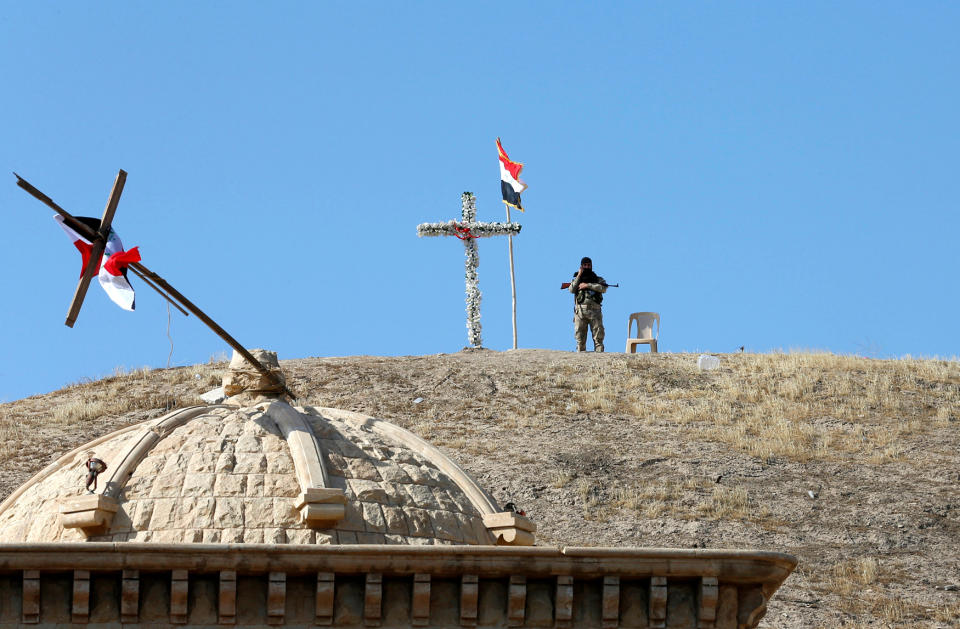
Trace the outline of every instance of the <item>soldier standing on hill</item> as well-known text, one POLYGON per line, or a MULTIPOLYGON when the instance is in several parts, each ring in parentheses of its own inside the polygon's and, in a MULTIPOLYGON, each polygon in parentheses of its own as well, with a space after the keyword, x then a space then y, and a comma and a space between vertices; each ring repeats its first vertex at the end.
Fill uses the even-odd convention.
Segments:
POLYGON ((575 308, 574 312, 575 336, 578 351, 586 351, 586 336, 588 326, 590 326, 594 342, 594 351, 603 352, 604 329, 602 319, 602 299, 607 287, 604 279, 593 272, 591 259, 585 256, 581 261, 580 269, 574 276, 568 290, 575 295, 575 308))

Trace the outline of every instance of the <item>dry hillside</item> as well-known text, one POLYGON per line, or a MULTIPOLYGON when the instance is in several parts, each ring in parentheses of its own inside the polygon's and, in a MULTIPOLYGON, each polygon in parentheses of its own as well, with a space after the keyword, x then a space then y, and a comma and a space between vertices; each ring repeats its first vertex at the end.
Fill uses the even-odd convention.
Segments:
MULTIPOLYGON (((694 354, 577 354, 539 350, 500 352, 482 350, 435 356, 317 358, 282 361, 290 384, 306 403, 354 410, 391 420, 444 448, 502 503, 513 500, 539 524, 539 544, 775 549, 796 554, 801 564, 777 594, 761 627, 960 627, 960 362, 927 360, 875 360, 827 354, 722 355, 718 371, 698 372, 694 354)), ((122 426, 195 402, 195 395, 218 385, 225 363, 173 369, 128 372, 0 406, 0 453, 7 462, 0 484, 1 498, 61 453, 122 426)))

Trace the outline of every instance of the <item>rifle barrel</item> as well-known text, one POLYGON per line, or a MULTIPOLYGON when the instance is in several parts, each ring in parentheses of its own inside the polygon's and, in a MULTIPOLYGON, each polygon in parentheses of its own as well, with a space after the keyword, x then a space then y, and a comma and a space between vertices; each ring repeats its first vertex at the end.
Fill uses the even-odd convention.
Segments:
MULTIPOLYGON (((572 284, 569 282, 565 282, 561 284, 561 289, 567 289, 572 284)), ((619 284, 603 284, 603 286, 608 288, 611 287, 619 287, 619 284)))

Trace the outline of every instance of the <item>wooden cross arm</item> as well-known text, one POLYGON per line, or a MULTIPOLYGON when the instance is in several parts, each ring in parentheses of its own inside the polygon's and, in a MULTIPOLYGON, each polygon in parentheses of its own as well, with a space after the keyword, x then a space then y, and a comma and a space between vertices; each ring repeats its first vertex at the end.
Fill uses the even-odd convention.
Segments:
POLYGON ((70 305, 68 311, 65 321, 65 325, 72 328, 75 323, 89 286, 95 272, 97 272, 100 259, 104 251, 104 240, 95 240, 91 248, 90 256, 83 270, 70 305))
MULTIPOLYGON (((52 209, 64 218, 64 222, 80 235, 94 243, 93 254, 81 280, 84 294, 98 260, 104 248, 112 220, 126 177, 126 172, 120 169, 101 222, 101 229, 96 231, 74 217, 16 173, 17 185, 52 209)), ((176 302, 183 305, 240 354, 261 373, 280 384, 275 375, 250 354, 244 347, 194 304, 161 277, 137 261, 128 266, 131 270, 182 312, 188 314, 176 302)), ((81 287, 78 285, 78 292, 73 299, 78 311, 82 302, 81 287)), ((284 390, 292 399, 298 397, 284 384, 284 390)))
MULTIPOLYGON (((51 199, 27 181, 14 172, 17 179, 17 185, 52 209, 64 219, 64 223, 76 232, 95 244, 100 237, 98 232, 77 219, 58 205, 51 199)), ((145 276, 134 267, 128 267, 151 288, 184 315, 189 317, 189 313, 185 310, 170 297, 155 285, 145 276)), ((98 258, 100 254, 96 256, 91 256, 91 260, 98 258)))
POLYGON ((79 282, 73 299, 71 302, 65 322, 68 327, 73 327, 82 305, 94 272, 98 266, 110 233, 112 222, 124 187, 127 174, 124 170, 120 169, 116 178, 101 220, 96 239, 94 239, 90 257, 79 282))
POLYGON ((78 220, 58 205, 51 199, 27 181, 14 172, 17 179, 17 185, 23 189, 28 193, 52 209, 58 214, 64 218, 64 221, 69 227, 82 236, 93 242, 97 239, 97 232, 84 223, 78 220))

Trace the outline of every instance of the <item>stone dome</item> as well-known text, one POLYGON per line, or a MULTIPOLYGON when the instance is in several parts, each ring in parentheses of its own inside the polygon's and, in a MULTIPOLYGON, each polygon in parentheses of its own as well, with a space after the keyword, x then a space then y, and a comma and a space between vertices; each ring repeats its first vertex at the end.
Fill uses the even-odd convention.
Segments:
POLYGON ((184 626, 499 626, 584 626, 755 627, 766 611, 766 601, 796 565, 796 558, 774 552, 591 548, 509 548, 533 545, 535 526, 519 513, 504 511, 452 460, 408 431, 383 420, 344 410, 292 405, 274 353, 250 349, 260 368, 255 370, 235 355, 224 383, 229 405, 194 406, 106 435, 59 458, 0 503, 0 625, 169 627, 184 626))
POLYGON ((261 401, 246 407, 215 405, 182 409, 159 418, 115 432, 62 456, 0 504, 0 542, 65 542, 69 541, 199 543, 474 545, 532 543, 532 525, 520 524, 513 513, 501 513, 495 502, 458 466, 432 446, 402 428, 379 419, 343 410, 292 405, 280 400, 261 401), (98 476, 99 493, 90 494, 84 486, 89 458, 101 459, 108 468, 98 476))

